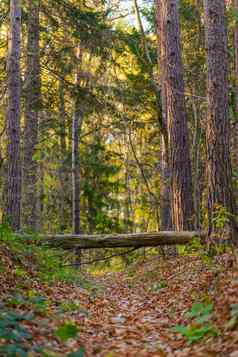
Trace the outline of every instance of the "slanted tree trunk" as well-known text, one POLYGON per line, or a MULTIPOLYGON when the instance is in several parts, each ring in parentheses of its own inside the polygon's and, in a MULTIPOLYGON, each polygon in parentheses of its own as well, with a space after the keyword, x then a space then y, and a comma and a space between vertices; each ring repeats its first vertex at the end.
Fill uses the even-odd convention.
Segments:
POLYGON ((230 134, 228 108, 228 74, 227 47, 227 36, 225 27, 224 4, 224 0, 204 0, 205 14, 205 24, 206 56, 208 72, 208 111, 206 135, 207 151, 208 196, 209 230, 210 233, 216 230, 214 223, 214 219, 218 211, 221 207, 226 209, 228 222, 227 227, 229 235, 235 240, 236 232, 235 214, 236 214, 232 183, 232 172, 230 154, 230 134))
POLYGON ((37 185, 38 181, 38 167, 37 162, 34 158, 34 154, 36 153, 36 148, 38 136, 38 115, 41 103, 40 84, 40 70, 39 47, 39 13, 40 1, 38 0, 34 1, 28 0, 28 20, 26 66, 25 83, 25 114, 24 137, 23 159, 22 192, 22 224, 26 227, 34 231, 37 227, 37 211, 38 189, 37 185))
POLYGON ((20 57, 21 35, 20 36, 21 28, 21 0, 10 0, 10 20, 9 43, 8 52, 7 75, 8 97, 8 104, 6 120, 7 122, 7 136, 8 142, 7 147, 8 165, 7 169, 6 192, 6 203, 4 215, 9 222, 13 230, 20 230, 20 216, 21 194, 21 172, 20 149, 20 89, 21 85, 20 76, 20 57))
POLYGON ((171 197, 170 182, 171 174, 169 164, 169 158, 168 151, 169 153, 168 142, 168 133, 167 110, 167 95, 165 75, 166 66, 165 65, 165 52, 166 48, 165 43, 165 34, 162 30, 162 22, 163 20, 161 16, 161 0, 156 0, 155 3, 156 8, 157 30, 157 35, 158 61, 160 69, 160 78, 162 113, 162 124, 163 122, 161 133, 161 144, 160 151, 161 149, 160 160, 160 230, 169 230, 172 228, 171 205, 171 197))
POLYGON ((191 164, 190 160, 188 131, 185 108, 183 73, 181 55, 180 37, 178 13, 177 4, 177 0, 163 0, 160 5, 161 31, 162 35, 161 50, 163 54, 165 64, 163 69, 165 74, 166 91, 167 113, 168 136, 169 146, 169 158, 171 174, 172 219, 175 230, 191 230, 193 226, 194 215, 192 185, 191 164))

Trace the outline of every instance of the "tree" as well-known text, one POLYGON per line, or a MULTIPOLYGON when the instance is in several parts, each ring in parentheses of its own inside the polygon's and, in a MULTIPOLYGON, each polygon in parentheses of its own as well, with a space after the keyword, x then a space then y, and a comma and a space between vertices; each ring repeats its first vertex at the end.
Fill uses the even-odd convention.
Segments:
POLYGON ((160 230, 167 230, 171 229, 172 224, 171 219, 171 197, 170 182, 171 174, 169 166, 169 159, 168 136, 168 129, 167 106, 167 95, 165 75, 166 71, 165 60, 165 53, 166 47, 165 42, 165 33, 162 29, 162 25, 161 0, 157 0, 155 3, 156 11, 156 21, 158 57, 158 62, 160 69, 161 102, 162 115, 162 119, 161 142, 160 167, 160 230))
POLYGON ((207 70, 208 102, 207 125, 206 131, 207 153, 208 205, 209 231, 210 234, 214 229, 216 216, 220 208, 225 208, 227 216, 229 233, 234 240, 236 233, 236 229, 235 216, 236 212, 232 184, 232 171, 230 155, 230 130, 228 110, 228 79, 227 44, 227 36, 225 27, 224 4, 224 0, 205 0, 204 4, 205 10, 205 32, 206 50, 207 70))
POLYGON ((188 130, 186 118, 184 94, 184 90, 183 73, 181 55, 180 37, 178 13, 176 0, 166 0, 161 2, 160 10, 161 12, 161 36, 163 39, 161 43, 161 51, 164 55, 165 75, 164 80, 166 83, 166 97, 168 129, 169 154, 172 190, 171 188, 172 204, 172 219, 175 230, 189 230, 193 228, 194 211, 193 206, 192 183, 192 178, 190 158, 188 130))
POLYGON ((80 100, 79 96, 80 86, 80 76, 81 52, 78 44, 76 51, 76 62, 75 85, 75 97, 74 110, 72 124, 72 216, 72 221, 73 231, 76 235, 80 233, 80 167, 79 144, 80 134, 81 132, 83 120, 82 112, 82 108, 80 108, 80 100))
POLYGON ((7 147, 7 154, 8 158, 7 165, 6 194, 6 203, 4 215, 9 222, 13 230, 20 230, 20 217, 21 195, 21 172, 20 149, 20 96, 21 92, 20 67, 21 23, 21 4, 20 0, 10 0, 10 20, 9 41, 8 50, 7 73, 8 99, 8 103, 6 119, 7 125, 7 138, 8 142, 7 147))
POLYGON ((24 136, 23 159, 22 184, 22 224, 27 227, 33 230, 36 229, 37 223, 37 208, 38 190, 37 183, 38 181, 37 162, 34 158, 38 137, 38 119, 41 101, 40 69, 39 48, 39 13, 40 1, 34 1, 28 0, 28 13, 27 22, 28 26, 27 31, 27 48, 26 61, 25 80, 24 84, 25 90, 25 115, 24 136))
MULTIPOLYGON (((237 167, 238 163, 238 23, 236 18, 236 20, 234 32, 234 38, 235 58, 235 89, 236 95, 235 106, 236 114, 233 132, 234 152, 235 160, 235 164, 237 167)), ((238 0, 234 0, 234 9, 237 13, 238 9, 238 0)))

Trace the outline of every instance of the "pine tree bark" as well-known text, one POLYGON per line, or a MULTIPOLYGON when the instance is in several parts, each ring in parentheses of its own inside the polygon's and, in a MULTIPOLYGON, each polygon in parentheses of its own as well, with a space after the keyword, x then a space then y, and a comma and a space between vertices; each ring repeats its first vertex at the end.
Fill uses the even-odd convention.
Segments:
POLYGON ((161 148, 160 159, 160 230, 169 230, 172 228, 171 205, 171 197, 170 182, 171 174, 169 165, 169 161, 168 134, 167 106, 167 93, 165 75, 165 52, 166 48, 165 43, 165 34, 162 30, 162 25, 161 0, 156 0, 155 3, 156 10, 157 30, 157 37, 158 61, 160 69, 160 79, 162 115, 161 140, 161 148))
POLYGON ((169 159, 171 174, 171 189, 172 211, 172 221, 175 230, 193 230, 194 212, 193 203, 192 180, 188 131, 185 108, 184 91, 183 72, 181 55, 180 36, 177 2, 176 0, 163 0, 160 5, 161 17, 161 31, 162 35, 161 50, 163 53, 165 66, 164 71, 164 80, 166 84, 167 117, 169 150, 169 159))
MULTIPOLYGON (((235 106, 236 111, 236 115, 233 133, 234 153, 234 160, 236 171, 237 173, 238 169, 238 24, 236 19, 236 22, 234 32, 234 38, 235 58, 235 69, 236 89, 236 108, 235 106)), ((234 0, 234 8, 237 13, 238 10, 238 0, 234 0)))
POLYGON ((73 231, 76 235, 80 233, 80 170, 79 147, 79 134, 82 118, 81 120, 81 115, 79 109, 79 105, 78 100, 76 100, 75 107, 75 111, 73 116, 72 131, 72 187, 73 191, 72 194, 72 200, 73 206, 72 204, 73 218, 73 231))
POLYGON ((10 20, 9 43, 8 52, 7 75, 8 97, 8 105, 6 118, 7 126, 7 138, 8 142, 7 147, 8 165, 7 169, 6 192, 6 205, 4 215, 9 222, 12 229, 16 231, 20 229, 20 217, 21 195, 21 172, 20 149, 20 95, 21 91, 20 70, 20 57, 21 35, 21 4, 20 0, 10 0, 10 20))
POLYGON ((69 208, 67 202, 67 198, 69 194, 69 190, 68 186, 69 180, 67 166, 67 152, 66 135, 67 137, 66 130, 66 119, 65 104, 64 81, 65 80, 61 79, 59 85, 59 94, 60 116, 60 123, 59 142, 60 154, 59 177, 60 182, 59 203, 59 219, 60 231, 63 232, 67 227, 69 223, 68 218, 68 212, 69 208))
POLYGON ((37 185, 38 181, 38 167, 37 162, 34 158, 38 137, 38 116, 41 102, 40 85, 40 70, 39 47, 39 14, 40 0, 34 1, 28 0, 28 14, 27 47, 25 83, 25 112, 24 135, 23 161, 22 190, 22 225, 32 230, 35 230, 37 226, 37 212, 38 189, 37 185))
POLYGON ((73 118, 72 127, 72 190, 73 188, 72 197, 72 208, 73 214, 72 221, 73 231, 75 234, 79 234, 81 230, 80 227, 80 167, 79 146, 79 142, 82 125, 83 119, 82 113, 80 109, 80 103, 78 91, 80 85, 79 70, 79 66, 81 58, 80 48, 78 46, 76 54, 76 58, 77 62, 76 66, 75 83, 76 92, 75 93, 75 98, 73 118))
POLYGON ((208 88, 208 107, 206 137, 207 153, 208 194, 209 233, 215 231, 214 221, 218 208, 223 207, 227 211, 229 220, 227 227, 229 235, 234 239, 236 235, 236 224, 235 219, 236 211, 232 183, 232 172, 230 154, 230 134, 228 108, 228 71, 227 48, 227 35, 225 27, 224 0, 204 0, 205 14, 205 29, 206 55, 208 74, 207 84, 208 88))

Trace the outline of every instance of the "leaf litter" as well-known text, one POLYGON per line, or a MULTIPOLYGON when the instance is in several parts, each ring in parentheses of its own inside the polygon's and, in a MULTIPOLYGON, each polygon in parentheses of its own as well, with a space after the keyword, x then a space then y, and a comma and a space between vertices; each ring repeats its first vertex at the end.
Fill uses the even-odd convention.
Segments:
MULTIPOLYGON (((16 289, 16 277, 10 274, 1 277, 1 306, 9 307, 19 314, 33 314, 34 318, 21 321, 22 327, 31 334, 31 340, 24 338, 23 348, 30 350, 29 357, 40 356, 86 356, 110 357, 155 356, 162 357, 219 356, 238 357, 238 269, 236 263, 227 267, 222 259, 209 265, 196 256, 184 256, 163 260, 159 257, 143 263, 135 264, 124 272, 106 274, 99 278, 91 278, 92 287, 86 290, 75 284, 64 283, 46 284, 29 277, 19 295, 13 298, 13 293, 16 289), (205 333, 213 328, 217 330, 216 334, 205 333), (29 290, 34 292, 29 300, 29 290), (179 333, 184 327, 187 333, 179 333)), ((0 337, 0 346, 4 346, 6 340, 0 337)))

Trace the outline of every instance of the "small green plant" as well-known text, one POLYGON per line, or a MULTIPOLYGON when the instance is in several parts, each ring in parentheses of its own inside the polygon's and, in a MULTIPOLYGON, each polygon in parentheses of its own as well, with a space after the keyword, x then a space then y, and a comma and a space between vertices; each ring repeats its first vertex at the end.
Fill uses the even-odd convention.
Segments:
POLYGON ((218 330, 212 324, 210 320, 211 319, 211 315, 213 308, 213 304, 208 304, 208 305, 201 303, 195 303, 190 310, 185 314, 186 318, 191 321, 186 325, 178 325, 172 328, 173 331, 179 333, 186 338, 189 344, 190 344, 199 340, 206 336, 218 336, 218 330))
POLYGON ((87 311, 78 303, 77 302, 69 301, 70 302, 65 302, 60 305, 59 308, 59 312, 61 313, 70 312, 74 312, 76 311, 81 313, 87 315, 87 311))
POLYGON ((65 342, 69 339, 71 338, 75 338, 77 335, 79 331, 77 326, 75 324, 71 323, 64 323, 63 325, 59 326, 55 332, 55 334, 61 341, 65 342))
POLYGON ((221 229, 225 227, 226 223, 228 223, 231 216, 231 215, 226 209, 226 208, 221 205, 216 204, 215 211, 213 215, 212 222, 215 228, 221 229))

